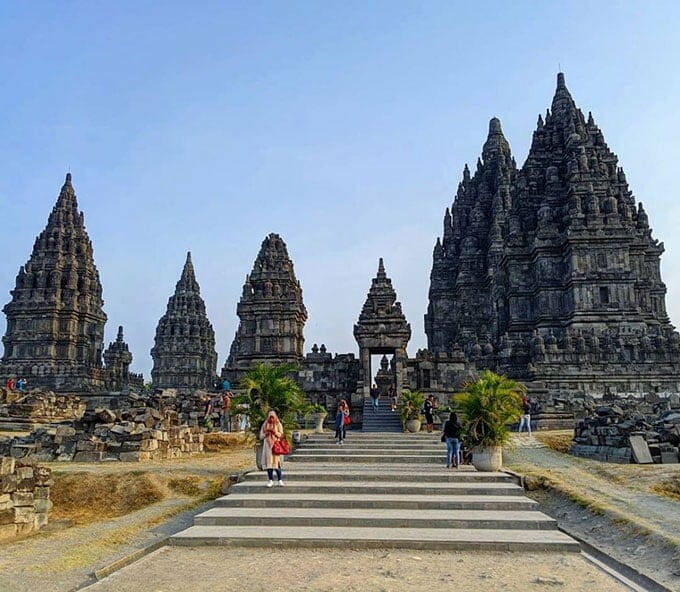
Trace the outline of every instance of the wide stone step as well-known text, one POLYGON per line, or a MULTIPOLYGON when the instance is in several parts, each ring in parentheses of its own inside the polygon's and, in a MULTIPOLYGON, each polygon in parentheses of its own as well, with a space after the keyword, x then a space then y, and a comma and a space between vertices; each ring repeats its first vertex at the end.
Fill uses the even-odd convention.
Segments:
POLYGON ((384 528, 434 528, 493 529, 548 530, 557 528, 556 521, 540 512, 522 511, 446 510, 423 509, 415 513, 408 510, 390 509, 353 509, 350 513, 347 509, 329 508, 269 508, 215 507, 194 517, 194 525, 217 526, 257 525, 264 526, 350 526, 384 528))
POLYGON ((397 455, 393 454, 369 454, 358 452, 353 452, 345 453, 341 450, 333 450, 334 454, 329 452, 321 453, 308 453, 302 454, 296 450, 294 455, 287 458, 289 462, 301 463, 305 462, 310 463, 326 463, 330 462, 345 463, 354 461, 360 463, 415 464, 422 464, 420 463, 445 465, 445 457, 441 454, 436 455, 426 454, 413 454, 409 455, 401 453, 397 455))
MULTIPOLYGON (((445 453, 446 449, 445 444, 439 442, 435 443, 424 442, 420 443, 416 442, 399 442, 391 443, 383 442, 367 443, 355 440, 349 435, 342 445, 344 450, 361 450, 365 451, 380 450, 410 450, 419 451, 423 450, 430 451, 438 451, 445 453)), ((337 450, 338 445, 333 441, 326 441, 322 442, 315 442, 305 443, 303 448, 299 451, 305 451, 327 449, 337 450)))
POLYGON ((538 503, 524 496, 496 495, 458 495, 452 496, 430 495, 408 495, 355 493, 351 494, 313 493, 292 493, 289 488, 286 495, 272 495, 276 488, 268 489, 263 487, 256 492, 241 494, 235 493, 218 498, 215 502, 216 506, 229 507, 252 507, 263 508, 270 507, 293 508, 375 508, 421 510, 425 509, 446 510, 506 510, 510 511, 527 510, 536 510, 538 503))
POLYGON ((275 526, 264 528, 260 526, 194 526, 172 536, 169 544, 186 546, 215 545, 264 546, 271 547, 293 545, 297 547, 384 548, 396 548, 456 550, 580 552, 580 547, 574 540, 558 530, 466 529, 426 528, 367 528, 346 526, 299 526, 295 527, 275 526))
MULTIPOLYGON (((286 482, 314 481, 365 481, 388 482, 429 482, 433 483, 448 482, 480 483, 497 482, 512 483, 512 479, 507 474, 500 472, 479 472, 472 470, 441 470, 437 472, 428 472, 382 471, 378 472, 365 470, 349 470, 317 469, 316 467, 308 471, 297 467, 293 470, 284 470, 284 475, 286 482)), ((243 476, 242 482, 262 482, 265 477, 265 472, 251 472, 243 476)))
MULTIPOLYGON (((370 494, 425 495, 523 495, 523 489, 511 483, 455 483, 403 482, 385 483, 366 481, 346 481, 290 481, 283 487, 272 488, 272 495, 287 495, 291 493, 325 493, 348 494, 359 492, 370 494)), ((231 488, 234 493, 254 493, 264 487, 265 483, 264 478, 260 483, 252 482, 242 482, 235 485, 231 488)))

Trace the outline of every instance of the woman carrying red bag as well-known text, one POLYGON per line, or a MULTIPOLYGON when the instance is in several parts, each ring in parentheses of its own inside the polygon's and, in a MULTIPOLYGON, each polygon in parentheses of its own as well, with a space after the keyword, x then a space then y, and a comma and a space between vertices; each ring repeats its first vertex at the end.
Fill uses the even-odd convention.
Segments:
POLYGON ((339 403, 335 421, 335 437, 338 444, 343 446, 346 434, 346 427, 350 422, 350 414, 349 407, 346 400, 342 399, 339 403))
POLYGON ((274 410, 270 410, 266 418, 261 427, 259 437, 263 440, 262 463, 262 467, 267 470, 268 480, 266 487, 273 487, 273 471, 276 470, 278 482, 278 486, 283 486, 282 473, 282 456, 273 452, 272 448, 276 442, 285 439, 284 431, 282 424, 274 410))

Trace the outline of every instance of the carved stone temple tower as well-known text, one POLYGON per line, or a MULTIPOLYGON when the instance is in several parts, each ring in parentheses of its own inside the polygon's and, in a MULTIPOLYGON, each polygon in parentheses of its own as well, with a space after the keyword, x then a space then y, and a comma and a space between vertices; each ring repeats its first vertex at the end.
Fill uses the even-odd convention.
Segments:
POLYGON ((382 258, 380 258, 376 277, 372 281, 371 286, 357 323, 354 327, 354 335, 359 347, 363 381, 359 383, 358 388, 364 398, 369 397, 372 377, 380 370, 371 368, 371 354, 393 355, 392 367, 396 389, 399 395, 406 384, 406 364, 407 357, 406 348, 411 336, 411 329, 404 315, 391 281, 386 274, 382 258))
POLYGON ((79 212, 75 193, 71 183, 71 175, 67 174, 66 179, 45 228, 37 238, 28 262, 20 268, 11 300, 3 309, 7 317, 7 330, 3 338, 4 354, 0 366, 0 375, 28 378, 28 386, 70 392, 88 392, 104 390, 108 373, 102 368, 102 358, 104 329, 107 318, 103 310, 102 289, 97 269, 94 262, 92 244, 85 229, 83 213, 79 212))
POLYGON ((176 285, 174 294, 169 298, 166 312, 159 321, 151 354, 153 360, 152 383, 156 388, 203 389, 212 388, 216 378, 217 355, 215 348, 215 338, 213 328, 207 317, 205 304, 200 294, 200 288, 196 279, 191 257, 191 253, 187 253, 186 261, 180 278, 176 285))
POLYGON ((128 344, 124 340, 123 331, 123 327, 119 326, 116 340, 110 343, 103 355, 108 373, 107 382, 107 389, 114 391, 126 391, 129 386, 134 386, 141 389, 143 386, 143 376, 140 374, 134 374, 129 372, 129 367, 132 361, 132 355, 129 350, 128 344))
POLYGON ((231 380, 238 380, 240 374, 259 362, 274 364, 291 363, 298 365, 304 361, 304 344, 303 329, 308 315, 304 305, 300 283, 296 278, 293 265, 285 243, 278 234, 272 233, 264 239, 250 275, 246 276, 241 299, 237 306, 237 311, 240 321, 222 376, 231 380))
POLYGON ((489 135, 473 177, 466 166, 452 209, 445 212, 443 239, 435 244, 428 309, 424 322, 430 351, 446 356, 459 346, 478 367, 490 367, 527 382, 535 391, 614 393, 672 392, 680 386, 680 337, 671 324, 665 310, 665 286, 660 277, 660 259, 664 245, 654 239, 642 203, 637 204, 615 154, 611 152, 590 113, 587 119, 574 103, 560 72, 551 108, 543 119, 540 115, 526 163, 518 171, 497 119, 491 120, 489 135))

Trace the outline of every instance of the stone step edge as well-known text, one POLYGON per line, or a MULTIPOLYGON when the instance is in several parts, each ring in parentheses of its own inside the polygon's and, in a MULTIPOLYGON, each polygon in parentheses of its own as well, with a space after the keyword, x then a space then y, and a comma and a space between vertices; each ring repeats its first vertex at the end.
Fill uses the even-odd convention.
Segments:
POLYGON ((536 552, 541 551, 564 552, 580 552, 580 545, 575 540, 558 530, 548 530, 440 529, 335 527, 282 527, 274 526, 264 529, 259 526, 193 526, 172 536, 168 542, 172 545, 201 546, 210 545, 326 547, 396 548, 459 550, 484 550, 536 552))

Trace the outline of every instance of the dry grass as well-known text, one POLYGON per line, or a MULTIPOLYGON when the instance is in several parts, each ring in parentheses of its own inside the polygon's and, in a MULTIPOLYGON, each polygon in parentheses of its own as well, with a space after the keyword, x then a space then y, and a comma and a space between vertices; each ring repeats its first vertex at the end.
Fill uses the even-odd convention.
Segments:
POLYGON ((134 471, 126 473, 113 475, 96 475, 86 472, 57 475, 50 496, 54 505, 51 516, 52 520, 67 519, 77 524, 85 524, 124 515, 160 501, 165 497, 164 488, 155 476, 134 471))
POLYGON ((680 475, 675 475, 670 478, 660 482, 652 486, 652 490, 657 493, 675 500, 680 501, 680 475))
POLYGON ((207 452, 225 452, 240 449, 251 446, 254 442, 254 438, 251 434, 247 433, 212 432, 204 435, 204 450, 207 452))
POLYGON ((50 520, 67 520, 79 525, 102 521, 122 516, 136 511, 167 499, 192 498, 199 502, 220 496, 223 478, 205 475, 147 472, 138 470, 123 473, 105 474, 98 474, 87 472, 56 474, 51 492, 51 499, 54 504, 50 520))
POLYGON ((547 433, 538 432, 534 432, 534 437, 540 442, 552 449, 562 453, 568 453, 572 445, 573 433, 572 429, 567 431, 555 431, 547 433))

